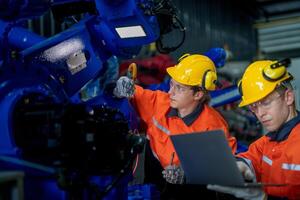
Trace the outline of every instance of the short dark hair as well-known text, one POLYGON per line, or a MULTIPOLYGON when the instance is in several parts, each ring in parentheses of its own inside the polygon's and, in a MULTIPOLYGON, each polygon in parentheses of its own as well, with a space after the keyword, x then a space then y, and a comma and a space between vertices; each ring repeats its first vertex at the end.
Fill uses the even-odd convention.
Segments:
POLYGON ((275 90, 280 94, 283 94, 287 89, 292 90, 293 90, 293 87, 290 81, 288 80, 289 81, 284 81, 279 84, 276 88, 275 90))
MULTIPOLYGON (((286 89, 287 90, 293 91, 294 89, 291 83, 291 80, 288 80, 281 82, 276 88, 274 91, 275 91, 279 94, 281 95, 285 93, 286 89)), ((295 110, 296 108, 296 100, 294 100, 293 107, 295 110)))
POLYGON ((200 103, 204 104, 208 104, 210 102, 211 98, 211 97, 208 91, 205 89, 199 86, 192 86, 191 88, 194 94, 200 91, 204 92, 203 93, 203 96, 200 101, 200 103))

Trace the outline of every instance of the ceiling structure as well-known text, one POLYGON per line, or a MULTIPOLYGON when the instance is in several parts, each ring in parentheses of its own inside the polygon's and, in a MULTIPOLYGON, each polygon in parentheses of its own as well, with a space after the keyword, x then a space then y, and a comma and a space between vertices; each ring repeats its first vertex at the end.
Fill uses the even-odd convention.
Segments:
POLYGON ((287 18, 300 16, 300 0, 256 0, 256 4, 259 10, 258 10, 260 14, 260 18, 259 20, 271 21, 272 20, 285 19, 287 18))
POLYGON ((258 46, 260 53, 269 57, 300 57, 300 0, 256 0, 257 13, 256 20, 255 28, 257 29, 258 39, 258 46))

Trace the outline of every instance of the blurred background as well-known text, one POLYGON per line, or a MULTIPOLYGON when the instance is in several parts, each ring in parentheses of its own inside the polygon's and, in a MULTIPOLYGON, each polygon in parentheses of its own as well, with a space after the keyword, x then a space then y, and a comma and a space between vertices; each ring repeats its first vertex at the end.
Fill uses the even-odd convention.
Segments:
MULTIPOLYGON (((186 53, 198 53, 202 54, 214 47, 222 47, 226 53, 226 64, 218 69, 218 78, 221 84, 218 89, 225 91, 212 94, 211 105, 218 109, 228 122, 232 134, 238 139, 241 151, 245 151, 250 143, 265 133, 261 125, 257 123, 254 115, 245 108, 238 108, 239 98, 236 89, 236 85, 248 64, 256 60, 267 59, 276 60, 291 58, 291 64, 288 69, 297 79, 293 83, 296 93, 296 103, 298 110, 300 105, 300 58, 300 0, 177 0, 172 0, 177 12, 181 25, 177 25, 177 31, 172 31, 160 37, 162 43, 153 43, 143 46, 140 52, 129 58, 123 58, 116 56, 110 57, 105 64, 108 69, 103 75, 82 87, 76 97, 81 102, 86 102, 102 94, 104 87, 109 86, 110 80, 115 80, 120 76, 126 74, 130 63, 136 62, 138 66, 138 73, 137 82, 144 87, 154 89, 163 82, 167 80, 165 68, 175 64, 180 56, 186 53), (158 51, 159 49, 172 50, 172 52, 164 51, 158 51)), ((75 14, 66 18, 62 21, 54 17, 53 13, 49 11, 38 17, 23 21, 22 26, 42 36, 47 38, 66 30, 84 18, 84 14, 75 14)), ((151 187, 142 185, 143 175, 143 153, 135 165, 134 177, 130 182, 129 199, 153 199, 157 196, 151 187)), ((0 182, 0 194, 5 191, 8 186, 2 187, 0 182)), ((16 173, 15 177, 23 177, 16 173)))

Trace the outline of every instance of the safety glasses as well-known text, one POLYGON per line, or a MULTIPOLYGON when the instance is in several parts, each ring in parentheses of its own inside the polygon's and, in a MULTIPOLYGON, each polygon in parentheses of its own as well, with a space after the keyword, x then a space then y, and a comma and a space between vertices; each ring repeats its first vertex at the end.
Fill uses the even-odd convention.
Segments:
POLYGON ((277 93, 277 95, 271 95, 264 99, 260 101, 253 103, 248 106, 249 110, 253 112, 253 113, 257 113, 259 108, 266 110, 270 109, 271 108, 273 103, 277 101, 276 100, 280 99, 280 97, 284 95, 284 92, 280 94, 277 93))
POLYGON ((193 89, 190 87, 188 87, 180 85, 177 83, 175 83, 172 79, 170 82, 170 90, 172 90, 176 93, 185 93, 187 91, 193 89))

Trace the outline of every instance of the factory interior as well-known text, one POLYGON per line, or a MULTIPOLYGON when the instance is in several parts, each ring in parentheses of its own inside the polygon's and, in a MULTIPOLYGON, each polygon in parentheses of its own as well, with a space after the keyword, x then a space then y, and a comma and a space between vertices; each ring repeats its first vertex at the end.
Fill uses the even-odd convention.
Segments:
POLYGON ((300 199, 300 149, 300 87, 300 0, 94 0, 0 0, 0 200, 127 200, 188 199, 229 200, 233 199, 262 200, 300 199), (255 184, 255 186, 243 185, 245 181, 255 184), (276 98, 268 99, 277 94, 276 98))

